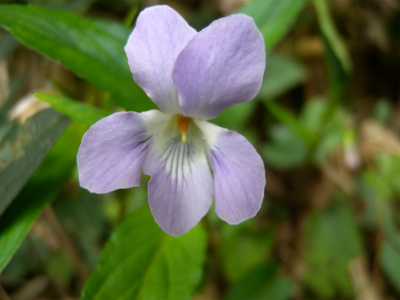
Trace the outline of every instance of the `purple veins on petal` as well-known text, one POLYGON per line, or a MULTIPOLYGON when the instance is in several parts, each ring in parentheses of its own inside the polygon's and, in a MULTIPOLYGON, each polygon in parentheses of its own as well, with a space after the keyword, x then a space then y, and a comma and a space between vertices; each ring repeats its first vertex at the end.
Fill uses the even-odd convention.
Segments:
POLYGON ((184 144, 179 137, 180 134, 175 122, 171 122, 161 130, 158 135, 154 137, 153 145, 149 154, 145 162, 143 172, 151 176, 148 189, 149 195, 149 204, 156 221, 164 231, 172 235, 176 236, 184 233, 197 224, 200 220, 207 212, 211 204, 213 195, 213 184, 211 172, 208 163, 206 154, 204 141, 201 137, 201 133, 196 126, 189 126, 187 133, 188 139, 184 144))

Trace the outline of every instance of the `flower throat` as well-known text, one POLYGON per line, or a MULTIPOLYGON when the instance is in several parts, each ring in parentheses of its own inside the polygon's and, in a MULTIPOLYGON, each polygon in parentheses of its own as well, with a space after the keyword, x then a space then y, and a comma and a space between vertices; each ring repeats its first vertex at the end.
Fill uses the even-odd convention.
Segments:
POLYGON ((188 129, 191 119, 190 117, 186 117, 181 115, 177 115, 176 118, 177 125, 182 137, 182 144, 185 144, 186 142, 186 133, 188 129))

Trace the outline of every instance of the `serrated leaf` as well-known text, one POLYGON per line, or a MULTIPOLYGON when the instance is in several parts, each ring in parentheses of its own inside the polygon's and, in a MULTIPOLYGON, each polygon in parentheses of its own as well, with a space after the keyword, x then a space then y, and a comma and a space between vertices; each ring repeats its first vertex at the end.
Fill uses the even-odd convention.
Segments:
POLYGON ((40 214, 43 208, 55 198, 75 167, 76 154, 83 131, 81 130, 77 132, 78 129, 69 127, 55 145, 41 165, 36 171, 20 193, 5 211, 0 218, 0 272, 3 270, 29 231, 31 227, 40 214))
POLYGON ((10 30, 14 36, 27 46, 54 60, 59 61, 67 68, 84 78, 99 88, 110 93, 114 101, 119 105, 129 110, 140 111, 147 110, 155 107, 153 103, 149 100, 140 87, 135 84, 132 78, 124 49, 129 33, 127 29, 117 23, 91 20, 69 12, 50 9, 34 6, 6 5, 0 5, 0 26, 10 30))
POLYGON ((155 222, 148 208, 144 208, 132 213, 116 230, 108 242, 97 267, 89 279, 83 291, 82 300, 127 299, 136 300, 170 300, 189 299, 201 277, 203 263, 205 258, 206 236, 202 228, 198 226, 194 228, 187 233, 179 237, 172 237, 164 233, 155 222))
POLYGON ((50 149, 68 125, 69 119, 52 109, 48 109, 38 113, 26 121, 24 125, 13 128, 3 139, 0 143, 0 215, 22 188, 43 160, 50 149))
POLYGON ((282 0, 278 1, 274 0, 254 0, 249 3, 239 10, 239 12, 253 17, 257 26, 260 30, 264 38, 267 51, 271 50, 284 36, 290 29, 298 17, 302 10, 309 1, 307 0, 282 0))
POLYGON ((41 93, 36 93, 35 96, 41 100, 46 102, 50 104, 53 108, 59 111, 74 120, 87 126, 91 126, 92 125, 101 119, 107 116, 106 112, 102 110, 67 98, 58 96, 41 93))

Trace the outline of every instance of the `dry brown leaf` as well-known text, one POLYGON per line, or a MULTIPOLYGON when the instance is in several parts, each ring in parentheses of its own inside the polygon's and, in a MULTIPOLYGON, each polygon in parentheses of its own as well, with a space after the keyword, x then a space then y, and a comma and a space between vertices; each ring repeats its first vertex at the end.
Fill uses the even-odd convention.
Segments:
POLYGON ((9 96, 9 79, 8 74, 6 61, 0 61, 0 108, 1 108, 9 96))
POLYGON ((9 113, 9 117, 10 121, 15 120, 20 124, 24 124, 26 121, 28 119, 40 111, 50 107, 48 103, 42 101, 35 97, 35 96, 31 94, 24 97, 15 104, 11 109, 9 113))
POLYGON ((379 294, 377 289, 372 279, 371 278, 367 268, 367 264, 366 260, 364 256, 359 256, 351 261, 349 265, 349 269, 353 284, 356 297, 356 300, 384 300, 385 298, 379 294))
POLYGON ((368 163, 372 163, 378 154, 389 154, 400 155, 400 141, 398 137, 391 131, 380 124, 374 121, 368 120, 363 123, 360 130, 360 151, 364 160, 368 163))

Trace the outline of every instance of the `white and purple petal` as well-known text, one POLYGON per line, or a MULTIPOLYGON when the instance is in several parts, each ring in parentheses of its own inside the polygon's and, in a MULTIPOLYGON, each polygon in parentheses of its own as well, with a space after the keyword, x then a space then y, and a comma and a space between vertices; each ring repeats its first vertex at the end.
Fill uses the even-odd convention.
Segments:
POLYGON ((181 136, 174 121, 166 126, 154 137, 151 150, 146 159, 143 172, 151 176, 148 188, 148 192, 149 204, 153 215, 156 221, 164 231, 173 236, 181 235, 197 224, 200 220, 207 212, 212 202, 213 194, 213 181, 211 171, 207 159, 205 144, 200 132, 198 128, 192 124, 189 125, 186 143, 182 143, 181 136))
POLYGON ((261 158, 252 145, 241 135, 233 131, 225 129, 204 121, 196 121, 196 123, 202 131, 208 144, 208 156, 213 170, 214 178, 215 209, 218 216, 230 224, 237 224, 256 215, 260 208, 263 200, 266 181, 264 164, 261 158))
POLYGON ((129 38, 127 43, 125 49, 132 74, 135 81, 161 110, 167 113, 174 114, 181 113, 178 100, 178 94, 175 86, 172 80, 172 72, 177 56, 181 51, 197 32, 191 27, 187 23, 178 13, 169 7, 164 5, 150 7, 142 11, 137 19, 136 26, 129 38))
POLYGON ((212 119, 219 115, 223 110, 232 105, 249 101, 256 96, 261 86, 265 65, 265 49, 263 37, 255 25, 253 19, 244 15, 234 15, 216 20, 200 32, 191 40, 177 57, 172 76, 179 93, 179 103, 185 115, 202 119, 212 119))
POLYGON ((149 146, 149 140, 154 133, 164 124, 168 122, 171 117, 157 110, 153 110, 142 113, 130 112, 119 112, 102 119, 93 125, 83 136, 77 157, 77 161, 79 173, 79 181, 81 186, 95 193, 107 193, 118 189, 129 188, 139 185, 143 165, 149 146))

